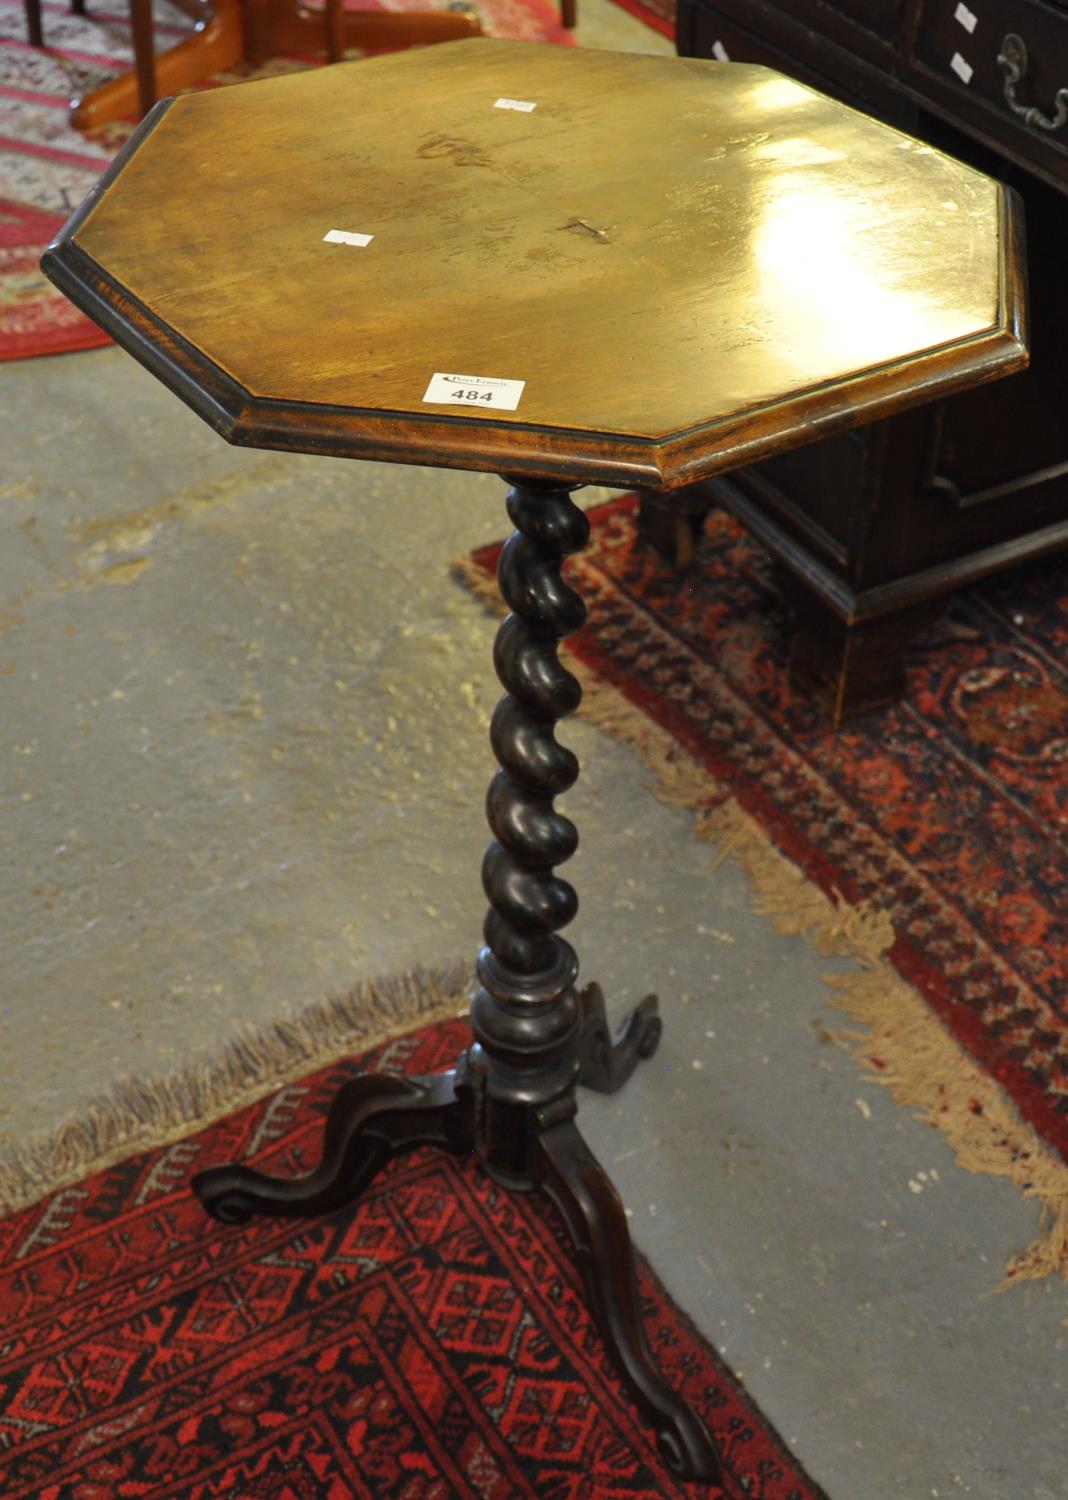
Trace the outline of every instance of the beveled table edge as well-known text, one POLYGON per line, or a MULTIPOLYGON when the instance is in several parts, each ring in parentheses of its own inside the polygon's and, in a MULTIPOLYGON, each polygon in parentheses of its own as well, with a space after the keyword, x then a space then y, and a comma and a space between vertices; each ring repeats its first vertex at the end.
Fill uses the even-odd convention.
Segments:
POLYGON ((1014 189, 998 183, 1001 263, 997 321, 980 333, 889 364, 655 438, 469 417, 343 407, 256 396, 130 294, 77 244, 78 230, 146 137, 175 102, 172 97, 155 106, 41 258, 42 272, 79 308, 233 445, 342 457, 513 474, 522 477, 668 491, 762 459, 773 454, 1021 370, 1028 364, 1023 201, 1014 189))

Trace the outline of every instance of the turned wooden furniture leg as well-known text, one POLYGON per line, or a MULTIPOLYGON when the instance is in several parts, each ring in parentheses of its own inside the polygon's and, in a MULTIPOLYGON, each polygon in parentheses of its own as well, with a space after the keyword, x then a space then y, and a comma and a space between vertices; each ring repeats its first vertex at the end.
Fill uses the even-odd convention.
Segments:
POLYGON ((138 95, 139 113, 144 116, 157 100, 152 8, 152 0, 130 0, 131 27, 138 95))
MULTIPOLYGON (((344 11, 341 0, 331 0, 332 14, 308 9, 292 0, 249 0, 244 10, 239 0, 216 0, 205 6, 192 34, 154 59, 154 89, 161 97, 182 91, 211 76, 246 62, 260 63, 277 56, 297 56, 318 51, 342 57, 347 49, 398 49, 481 35, 478 15, 466 12, 407 13, 344 11)), ((136 115, 140 102, 139 76, 134 72, 112 80, 71 104, 71 124, 80 129, 90 129, 110 121, 136 115)))
POLYGON ((345 50, 345 21, 344 0, 326 0, 325 10, 327 59, 329 63, 336 63, 344 60, 345 50))

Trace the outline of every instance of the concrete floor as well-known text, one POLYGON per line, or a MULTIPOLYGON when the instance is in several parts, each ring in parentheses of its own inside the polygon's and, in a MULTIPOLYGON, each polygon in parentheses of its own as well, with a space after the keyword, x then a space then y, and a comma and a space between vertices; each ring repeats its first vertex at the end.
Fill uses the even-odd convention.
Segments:
MULTIPOLYGON (((241 1024, 273 1018, 360 978, 474 951, 484 906, 478 878, 484 788, 492 767, 484 726, 498 691, 488 660, 494 624, 448 576, 449 560, 507 529, 495 478, 230 450, 117 349, 6 366, 0 379, 0 759, 4 816, 0 847, 0 949, 6 957, 0 1024, 5 1067, 0 1146, 51 1126, 123 1074, 152 1075, 216 1047, 241 1024)), ((956 1170, 939 1135, 901 1115, 821 1033, 841 1020, 821 979, 829 962, 753 915, 744 876, 694 837, 689 813, 657 802, 631 753, 576 720, 561 736, 581 754, 584 776, 567 801, 584 841, 568 870, 584 902, 569 936, 616 1006, 657 985, 667 1020, 663 1049, 616 1099, 583 1098, 582 1124, 630 1206, 635 1236, 682 1304, 732 1364, 832 1500, 973 1496, 980 1500, 1065 1500, 1065 1288, 1047 1283, 988 1298, 1006 1256, 1031 1238, 1035 1211, 1004 1184, 956 1170), (923 1169, 932 1183, 920 1196, 907 1185, 923 1169)), ((601 0, 583 0, 585 42, 667 49, 601 0)))

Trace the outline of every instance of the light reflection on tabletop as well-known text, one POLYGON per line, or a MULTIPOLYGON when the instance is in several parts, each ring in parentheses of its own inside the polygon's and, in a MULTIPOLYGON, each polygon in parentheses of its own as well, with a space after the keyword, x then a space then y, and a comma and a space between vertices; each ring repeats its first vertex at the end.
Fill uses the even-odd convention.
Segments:
POLYGON ((580 68, 566 49, 472 41, 184 97, 165 116, 78 231, 78 243, 147 306, 257 395, 378 410, 419 411, 429 371, 463 371, 526 381, 520 409, 498 419, 655 436, 980 333, 998 323, 999 186, 971 169, 761 67, 584 52, 580 68), (323 245, 323 234, 338 227, 375 236, 365 249, 323 245), (530 114, 492 108, 497 96, 537 101, 530 114), (204 149, 222 138, 226 153, 204 149))

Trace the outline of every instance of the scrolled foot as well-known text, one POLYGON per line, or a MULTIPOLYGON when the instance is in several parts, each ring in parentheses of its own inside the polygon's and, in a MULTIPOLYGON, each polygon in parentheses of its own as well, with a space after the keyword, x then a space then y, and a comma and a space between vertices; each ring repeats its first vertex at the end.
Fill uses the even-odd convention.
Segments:
POLYGON ((690 1407, 680 1402, 681 1410, 658 1426, 656 1430, 657 1447, 666 1466, 681 1479, 716 1484, 722 1483, 722 1467, 705 1425, 690 1407))
POLYGON ((243 1224, 255 1215, 307 1218, 353 1201, 392 1155, 428 1143, 461 1152, 472 1148, 473 1132, 469 1102, 455 1091, 454 1073, 423 1079, 406 1079, 372 1074, 355 1079, 343 1086, 335 1097, 326 1122, 322 1160, 314 1172, 295 1179, 278 1178, 238 1164, 207 1169, 193 1178, 192 1188, 211 1217, 227 1224, 243 1224))
POLYGON ((655 995, 647 995, 624 1021, 613 1038, 609 1030, 604 998, 599 986, 590 983, 581 993, 580 998, 583 1013, 581 1043, 582 1065, 578 1080, 580 1084, 602 1093, 615 1092, 627 1081, 639 1061, 650 1057, 655 1053, 661 1036, 662 1024, 658 1014, 658 1001, 655 995))
POLYGON ((654 1428, 663 1461, 680 1478, 717 1483, 721 1477, 720 1462, 709 1433, 695 1410, 674 1391, 653 1359, 642 1325, 632 1246, 623 1205, 610 1180, 586 1144, 572 1119, 551 1127, 540 1138, 541 1163, 540 1186, 559 1208, 573 1241, 599 1327, 639 1409, 654 1428))
POLYGON ((258 1210, 257 1187, 268 1179, 264 1175, 236 1165, 206 1170, 194 1178, 193 1188, 202 1205, 211 1217, 223 1224, 238 1225, 247 1223, 258 1210))

